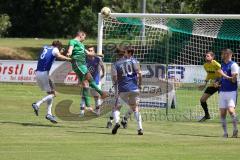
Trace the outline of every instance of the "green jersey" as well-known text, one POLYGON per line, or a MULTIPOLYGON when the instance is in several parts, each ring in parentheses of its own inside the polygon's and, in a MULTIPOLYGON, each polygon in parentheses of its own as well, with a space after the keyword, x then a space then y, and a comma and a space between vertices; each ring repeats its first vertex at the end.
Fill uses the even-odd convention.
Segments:
POLYGON ((69 46, 73 46, 73 49, 71 57, 72 59, 77 61, 82 64, 86 64, 86 57, 85 48, 84 44, 78 41, 78 40, 73 39, 69 41, 69 46))

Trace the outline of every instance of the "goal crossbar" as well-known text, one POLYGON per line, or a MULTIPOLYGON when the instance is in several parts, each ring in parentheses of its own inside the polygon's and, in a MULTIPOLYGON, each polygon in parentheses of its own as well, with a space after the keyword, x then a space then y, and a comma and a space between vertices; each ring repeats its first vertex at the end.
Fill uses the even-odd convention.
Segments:
POLYGON ((114 17, 123 17, 140 18, 147 18, 151 17, 152 18, 178 18, 185 19, 198 18, 211 19, 209 18, 226 19, 240 19, 240 15, 238 14, 158 14, 140 13, 111 13, 111 16, 114 17))

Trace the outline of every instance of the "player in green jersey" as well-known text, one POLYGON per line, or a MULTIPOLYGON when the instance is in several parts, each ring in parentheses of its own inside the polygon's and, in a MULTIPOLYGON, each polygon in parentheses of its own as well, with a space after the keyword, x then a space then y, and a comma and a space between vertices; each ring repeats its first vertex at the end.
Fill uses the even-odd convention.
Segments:
POLYGON ((74 39, 71 39, 69 42, 69 46, 67 54, 67 56, 70 56, 72 60, 72 67, 73 71, 77 74, 79 81, 82 85, 83 89, 82 91, 82 95, 85 100, 86 106, 90 108, 88 109, 91 109, 90 104, 89 90, 88 86, 89 86, 95 90, 100 94, 102 99, 108 97, 108 93, 101 90, 95 82, 90 74, 86 65, 86 54, 88 54, 88 51, 86 50, 84 45, 83 42, 84 41, 86 37, 86 33, 82 31, 78 31, 74 39))

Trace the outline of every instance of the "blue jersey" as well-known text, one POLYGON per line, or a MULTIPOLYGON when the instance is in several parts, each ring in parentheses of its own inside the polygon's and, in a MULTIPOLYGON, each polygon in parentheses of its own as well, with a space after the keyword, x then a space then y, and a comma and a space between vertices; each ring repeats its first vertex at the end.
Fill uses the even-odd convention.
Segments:
POLYGON ((87 61, 87 66, 88 70, 91 74, 93 78, 97 85, 99 84, 100 80, 100 72, 99 67, 101 60, 99 57, 94 57, 94 59, 92 60, 88 58, 87 57, 86 63, 87 61))
POLYGON ((133 58, 128 59, 126 58, 122 58, 113 64, 112 70, 112 74, 116 76, 117 76, 118 86, 118 91, 121 92, 126 92, 138 90, 137 77, 137 68, 138 70, 137 64, 138 62, 133 58))
MULTIPOLYGON (((226 92, 237 91, 238 86, 236 81, 235 83, 234 83, 229 80, 225 78, 221 78, 221 83, 220 92, 223 91, 221 92, 226 92)), ((226 64, 224 63, 221 64, 221 68, 224 73, 230 77, 232 76, 232 71, 231 69, 232 65, 236 62, 231 61, 226 64)))
POLYGON ((54 47, 50 46, 44 46, 41 54, 38 60, 37 68, 36 71, 50 71, 50 70, 55 59, 55 55, 53 51, 54 51, 54 47))

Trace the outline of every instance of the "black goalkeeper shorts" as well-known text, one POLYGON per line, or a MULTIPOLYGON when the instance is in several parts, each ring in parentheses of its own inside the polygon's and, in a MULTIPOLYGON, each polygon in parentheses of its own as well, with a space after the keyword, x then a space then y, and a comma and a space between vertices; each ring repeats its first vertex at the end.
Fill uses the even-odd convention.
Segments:
POLYGON ((204 93, 212 95, 218 91, 219 91, 219 88, 211 87, 207 87, 205 91, 204 92, 204 93))

